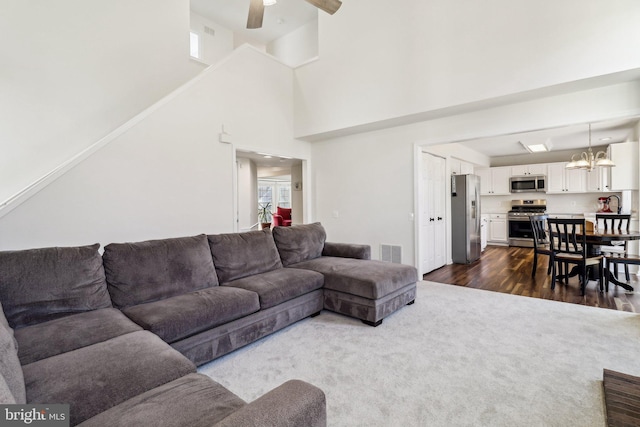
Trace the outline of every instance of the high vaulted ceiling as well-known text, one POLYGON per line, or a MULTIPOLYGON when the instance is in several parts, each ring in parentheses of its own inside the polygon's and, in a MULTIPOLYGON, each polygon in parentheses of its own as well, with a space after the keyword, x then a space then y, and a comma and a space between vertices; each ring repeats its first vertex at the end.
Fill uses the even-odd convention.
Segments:
MULTIPOLYGON (((246 26, 250 0, 191 0, 192 11, 222 25, 238 34, 243 38, 266 44, 287 34, 314 19, 318 17, 318 9, 304 0, 278 0, 275 5, 265 7, 263 28, 248 30, 246 26)), ((546 143, 551 146, 551 151, 560 151, 585 149, 588 145, 589 141, 587 124, 577 124, 560 128, 538 130, 521 133, 462 141, 460 143, 473 149, 489 157, 512 156, 528 153, 522 144, 535 144, 546 143)), ((592 123, 592 146, 601 146, 625 141, 631 138, 640 118, 621 119, 592 123)))
POLYGON ((191 11, 209 19, 239 34, 244 38, 252 39, 262 44, 266 44, 289 33, 312 20, 317 19, 318 9, 304 0, 278 0, 275 5, 265 7, 264 19, 262 28, 249 30, 246 27, 250 0, 191 0, 191 11))

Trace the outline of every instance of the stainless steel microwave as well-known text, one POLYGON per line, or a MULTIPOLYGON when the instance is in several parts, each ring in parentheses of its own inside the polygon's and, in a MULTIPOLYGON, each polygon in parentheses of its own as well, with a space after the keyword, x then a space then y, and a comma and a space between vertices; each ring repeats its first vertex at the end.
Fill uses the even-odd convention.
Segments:
POLYGON ((546 192, 546 186, 547 180, 546 176, 542 175, 531 175, 527 176, 511 177, 510 180, 510 193, 535 192, 546 192))

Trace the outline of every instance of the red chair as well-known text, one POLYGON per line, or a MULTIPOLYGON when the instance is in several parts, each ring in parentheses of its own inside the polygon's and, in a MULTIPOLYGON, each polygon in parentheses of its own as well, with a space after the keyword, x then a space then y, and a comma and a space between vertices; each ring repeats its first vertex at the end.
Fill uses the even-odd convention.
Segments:
POLYGON ((273 216, 273 222, 274 226, 292 226, 291 213, 291 208, 287 208, 277 207, 277 212, 273 216))

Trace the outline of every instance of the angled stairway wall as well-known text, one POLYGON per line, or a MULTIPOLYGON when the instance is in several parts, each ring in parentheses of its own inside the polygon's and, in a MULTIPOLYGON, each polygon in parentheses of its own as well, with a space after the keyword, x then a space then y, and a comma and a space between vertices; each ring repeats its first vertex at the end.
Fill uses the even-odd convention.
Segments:
POLYGON ((267 149, 273 153, 304 159, 309 159, 310 144, 293 139, 293 70, 248 45, 235 50, 224 62, 207 69, 191 81, 100 141, 65 171, 33 195, 17 204, 0 219, 0 250, 137 240, 202 233, 227 232, 234 230, 233 191, 235 148, 259 151, 267 149), (231 136, 232 144, 221 143, 218 138, 223 126, 231 136))
POLYGON ((193 77, 204 68, 188 57, 189 0, 158 2, 154 0, 116 0, 105 2, 77 0, 57 0, 53 2, 3 1, 0 16, 0 117, 0 205, 119 126, 193 77))

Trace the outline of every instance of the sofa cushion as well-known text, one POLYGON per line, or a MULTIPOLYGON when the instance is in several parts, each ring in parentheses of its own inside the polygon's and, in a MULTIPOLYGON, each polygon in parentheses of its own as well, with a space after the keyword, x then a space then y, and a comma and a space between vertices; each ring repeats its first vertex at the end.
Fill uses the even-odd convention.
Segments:
POLYGON ((27 392, 27 402, 32 403, 43 403, 60 402, 70 404, 70 424, 74 425, 142 393, 186 375, 195 372, 195 367, 191 362, 152 333, 145 331, 139 331, 120 336, 106 341, 51 357, 23 366, 27 392))
POLYGON ((258 311, 260 307, 257 294, 243 289, 213 287, 153 302, 125 308, 122 311, 131 319, 145 329, 154 333, 165 341, 170 343, 194 334, 220 325, 258 311))
POLYGON ((270 228, 265 230, 240 233, 209 235, 208 238, 215 267, 220 283, 223 283, 260 273, 266 272, 283 267, 270 228))
POLYGON ((133 243, 113 243, 106 246, 103 257, 109 292, 115 306, 120 308, 158 300, 218 285, 218 281, 206 236, 202 234, 197 236, 155 240, 133 243))
MULTIPOLYGON (((99 427, 162 426, 170 424, 174 426, 209 427, 246 405, 244 401, 218 383, 201 374, 190 374, 134 397, 89 419, 80 425, 84 427, 99 427)), ((286 404, 285 401, 278 404, 286 404)))
POLYGON ((9 323, 14 329, 68 315, 112 306, 107 290, 101 256, 98 252, 99 244, 89 246, 48 248, 0 252, 0 297, 9 323))
POLYGON ((0 404, 16 404, 16 401, 4 377, 0 373, 0 404))
POLYGON ((317 258, 321 256, 326 238, 326 233, 323 227, 320 223, 312 223, 314 224, 298 225, 287 227, 275 227, 273 230, 273 235, 283 266, 286 266, 300 262, 317 258))
POLYGON ((106 308, 78 314, 61 318, 16 330, 15 335, 18 341, 20 362, 24 365, 49 357, 107 340, 128 333, 142 330, 142 328, 134 323, 118 310, 114 308, 106 308))
POLYGON ((264 310, 300 296, 317 289, 322 288, 324 280, 323 275, 317 272, 293 269, 284 268, 240 279, 224 284, 223 287, 233 287, 240 288, 255 292, 259 295, 260 303, 260 308, 264 310))
POLYGON ((22 404, 26 403, 25 380, 24 382, 23 371, 18 356, 18 350, 14 336, 13 330, 10 328, 2 310, 2 306, 0 304, 0 379, 3 383, 1 389, 2 403, 17 403, 22 404))
POLYGON ((308 269, 324 274, 324 288, 334 290, 375 300, 383 297, 409 284, 417 282, 417 270, 412 266, 372 260, 365 260, 337 257, 323 257, 299 263, 290 267, 308 269))

